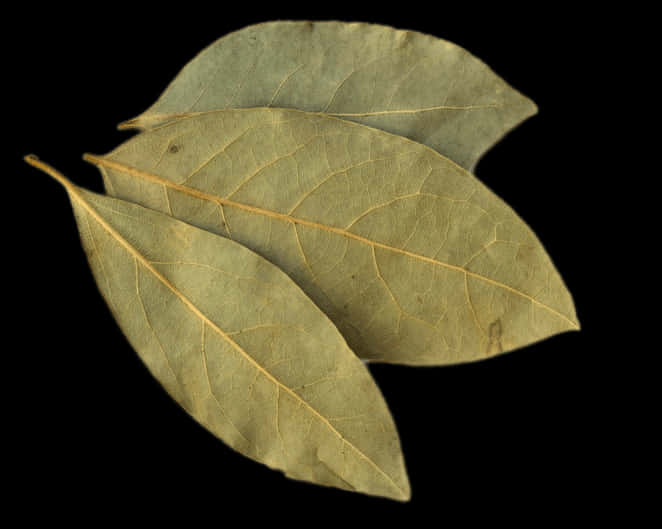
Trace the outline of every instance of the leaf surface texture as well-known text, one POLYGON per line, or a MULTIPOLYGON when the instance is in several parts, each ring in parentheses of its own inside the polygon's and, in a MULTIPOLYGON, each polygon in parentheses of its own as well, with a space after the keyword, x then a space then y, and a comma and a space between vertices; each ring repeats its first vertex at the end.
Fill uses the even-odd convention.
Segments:
POLYGON ((512 88, 481 61, 459 46, 433 36, 374 24, 334 22, 286 22, 280 21, 254 25, 226 35, 205 49, 184 67, 156 102, 144 113, 120 126, 127 127, 150 128, 187 113, 228 108, 261 107, 288 107, 314 112, 323 112, 385 130, 427 144, 464 167, 472 169, 481 155, 510 130, 537 111, 534 103, 512 88))
MULTIPOLYGON (((239 244, 138 205, 84 191, 45 166, 66 188, 72 203, 82 242, 99 288, 126 336, 151 372, 175 400, 202 425, 239 452, 297 479, 402 500, 409 499, 409 487, 395 425, 379 390, 363 363, 356 357, 332 323, 288 277, 275 266, 239 244)), ((30 163, 45 168, 32 158, 30 163)))
POLYGON ((215 111, 180 119, 136 136, 105 157, 86 157, 100 167, 108 193, 159 210, 244 244, 283 269, 337 325, 354 351, 365 359, 419 365, 432 365, 468 362, 506 352, 558 333, 579 328, 572 300, 561 278, 536 236, 514 212, 470 173, 426 146, 379 130, 332 117, 293 110, 263 108, 215 111))

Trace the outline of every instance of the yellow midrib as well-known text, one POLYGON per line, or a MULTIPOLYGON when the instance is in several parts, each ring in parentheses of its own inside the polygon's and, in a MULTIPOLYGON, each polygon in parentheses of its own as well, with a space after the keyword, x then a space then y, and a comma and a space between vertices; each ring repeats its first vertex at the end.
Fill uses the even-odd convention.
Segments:
POLYGON ((119 171, 160 184, 201 199, 236 208, 287 222, 306 226, 338 234, 372 246, 377 247, 462 273, 466 275, 511 292, 547 310, 568 323, 572 328, 579 329, 578 324, 552 307, 517 289, 501 282, 468 270, 462 267, 372 240, 346 230, 299 218, 289 215, 241 203, 213 195, 182 185, 173 182, 148 172, 97 156, 85 154, 84 159, 98 166, 105 167, 119 171))
POLYGON ((375 462, 352 443, 343 437, 328 420, 300 396, 282 383, 257 362, 237 343, 224 331, 219 327, 202 312, 174 285, 164 276, 138 251, 98 214, 94 208, 84 199, 72 184, 65 185, 70 196, 76 200, 94 219, 100 225, 136 259, 159 280, 167 287, 199 318, 238 351, 242 356, 268 379, 278 387, 290 394, 296 401, 300 402, 307 408, 335 434, 341 441, 354 449, 356 453, 367 461, 399 491, 404 498, 408 496, 375 462))
MULTIPOLYGON (((357 112, 311 112, 309 113, 343 118, 349 118, 372 117, 394 115, 413 115, 421 113, 437 111, 462 111, 483 110, 493 108, 501 108, 505 105, 501 103, 486 103, 488 104, 465 105, 441 105, 417 108, 389 109, 375 111, 357 112)), ((175 119, 187 118, 210 112, 204 110, 202 111, 176 112, 160 113, 153 113, 147 112, 137 117, 119 124, 117 129, 142 128, 149 128, 146 124, 154 122, 159 125, 167 121, 175 119)), ((271 102, 265 106, 271 108, 271 102)))
POLYGON ((415 114, 440 110, 480 110, 490 108, 499 108, 503 106, 502 104, 493 103, 491 104, 470 105, 460 106, 455 106, 441 105, 421 108, 401 109, 386 110, 376 111, 351 113, 347 112, 328 112, 326 114, 336 117, 369 117, 385 115, 415 114))

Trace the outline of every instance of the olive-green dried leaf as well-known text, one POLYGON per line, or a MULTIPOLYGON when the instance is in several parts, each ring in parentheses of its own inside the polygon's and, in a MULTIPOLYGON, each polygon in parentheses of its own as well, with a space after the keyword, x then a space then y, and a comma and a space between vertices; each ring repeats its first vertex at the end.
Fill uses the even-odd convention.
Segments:
POLYGON ((75 186, 51 168, 31 157, 28 162, 48 172, 64 185, 70 197, 83 244, 98 287, 126 336, 151 372, 175 400, 203 426, 241 453, 297 479, 402 500, 410 498, 409 486, 395 425, 379 390, 362 362, 356 357, 332 323, 288 277, 275 266, 239 244, 138 205, 92 193, 75 186))
POLYGON ((408 364, 448 364, 476 360, 515 349, 558 333, 579 328, 571 296, 538 239, 517 215, 470 173, 424 145, 379 130, 332 117, 292 110, 266 108, 215 111, 175 121, 135 136, 105 157, 86 157, 101 168, 108 194, 146 205, 243 243, 283 269, 334 321, 354 351, 365 359, 408 364))
POLYGON ((124 123, 120 127, 150 128, 183 114, 227 108, 258 107, 286 107, 315 112, 323 112, 392 132, 428 145, 468 169, 472 169, 482 154, 509 131, 537 111, 534 103, 512 88, 481 61, 459 46, 429 35, 366 23, 279 21, 254 25, 229 34, 210 45, 184 67, 153 106, 138 117, 124 123))

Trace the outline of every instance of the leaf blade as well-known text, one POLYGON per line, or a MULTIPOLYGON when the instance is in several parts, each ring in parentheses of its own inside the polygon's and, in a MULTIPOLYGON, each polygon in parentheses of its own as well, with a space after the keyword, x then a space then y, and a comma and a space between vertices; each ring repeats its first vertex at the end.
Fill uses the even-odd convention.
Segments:
POLYGON ((366 23, 278 21, 254 25, 226 35, 209 46, 185 66, 153 105, 141 115, 120 125, 120 128, 147 129, 191 113, 218 109, 271 106, 295 108, 311 112, 322 112, 385 130, 428 145, 471 171, 485 151, 520 123, 537 112, 535 104, 508 85, 481 61, 459 46, 426 34, 366 23))
POLYGON ((326 116, 285 109, 245 109, 216 111, 181 120, 141 134, 103 158, 90 157, 118 195, 164 211, 162 188, 170 189, 174 214, 205 229, 236 238, 285 270, 336 323, 356 353, 366 359, 421 365, 465 362, 512 350, 564 331, 579 328, 571 296, 540 242, 515 213, 469 173, 429 148, 385 132, 326 116), (155 157, 144 158, 144 153, 162 153, 175 141, 179 149, 170 157, 162 157, 154 171, 155 157), (361 291, 374 306, 361 302, 361 291), (213 210, 223 208, 223 217, 213 210))
POLYGON ((240 245, 141 206, 91 193, 62 180, 68 192, 95 280, 123 331, 153 375, 182 407, 206 428, 241 453, 295 478, 405 501, 409 499, 409 486, 395 426, 376 385, 361 362, 356 358, 333 325, 280 270, 240 245), (354 421, 340 420, 344 417, 354 417, 354 421))

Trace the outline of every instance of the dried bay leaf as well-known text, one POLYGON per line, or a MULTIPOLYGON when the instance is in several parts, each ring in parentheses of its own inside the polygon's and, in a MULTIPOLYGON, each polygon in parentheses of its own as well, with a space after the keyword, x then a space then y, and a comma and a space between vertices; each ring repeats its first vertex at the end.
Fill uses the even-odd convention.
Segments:
POLYGON ((108 193, 161 211, 244 244, 283 269, 337 325, 355 352, 367 360, 418 365, 450 364, 483 359, 579 327, 571 296, 537 237, 511 209, 470 173, 426 146, 380 130, 328 116, 288 109, 224 109, 183 118, 137 135, 104 157, 86 155, 86 159, 100 167, 108 193))
POLYGON ((70 197, 84 248, 98 286, 119 325, 148 368, 168 392, 196 420, 237 451, 295 479, 402 500, 409 500, 410 490, 395 425, 380 392, 362 362, 355 356, 331 322, 282 271, 243 246, 165 215, 122 200, 102 196, 77 187, 52 168, 30 156, 25 160, 50 174, 64 186, 70 197))
POLYGON ((367 23, 277 21, 250 26, 222 37, 205 49, 184 67, 156 102, 143 114, 120 125, 121 128, 150 128, 187 113, 228 108, 261 107, 285 107, 330 114, 407 137, 430 146, 462 166, 471 170, 483 153, 513 128, 538 111, 534 103, 512 88, 481 61, 459 46, 426 34, 367 23))

